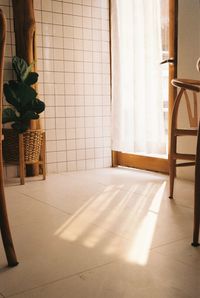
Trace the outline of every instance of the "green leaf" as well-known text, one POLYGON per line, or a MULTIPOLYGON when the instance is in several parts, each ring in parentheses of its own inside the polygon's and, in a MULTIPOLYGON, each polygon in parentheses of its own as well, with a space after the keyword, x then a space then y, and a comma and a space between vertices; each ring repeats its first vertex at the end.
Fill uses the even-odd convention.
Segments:
POLYGON ((32 106, 32 110, 39 114, 43 112, 45 109, 45 103, 38 99, 37 99, 33 102, 32 106))
POLYGON ((39 115, 33 111, 28 111, 24 113, 22 117, 21 115, 21 120, 24 121, 25 120, 38 119, 39 117, 39 115))
POLYGON ((23 78, 22 78, 24 82, 26 80, 29 74, 30 73, 35 62, 33 61, 27 68, 23 75, 23 78))
POLYGON ((17 95, 14 89, 7 83, 5 83, 3 87, 4 94, 6 99, 8 103, 12 105, 16 108, 17 108, 19 104, 17 95))
POLYGON ((28 67, 28 66, 25 60, 22 58, 15 56, 14 56, 12 60, 12 65, 15 72, 17 76, 17 78, 19 81, 23 81, 23 77, 25 74, 28 67))
POLYGON ((27 122, 16 122, 11 125, 14 130, 18 132, 16 133, 22 133, 26 131, 29 127, 29 123, 27 122))
POLYGON ((30 86, 31 85, 35 84, 37 82, 38 78, 38 74, 35 72, 30 72, 24 81, 24 83, 30 86))
POLYGON ((15 56, 12 61, 13 67, 17 76, 17 80, 10 80, 8 83, 4 84, 4 92, 6 99, 9 103, 15 107, 16 113, 11 109, 5 110, 3 119, 4 123, 9 122, 15 122, 11 125, 17 132, 21 132, 26 131, 29 125, 31 119, 38 119, 40 113, 44 111, 46 105, 41 100, 37 99, 37 92, 30 86, 37 82, 38 78, 38 74, 35 72, 31 72, 32 67, 34 62, 28 66, 25 60, 19 57, 15 56))
POLYGON ((15 111, 10 108, 7 108, 3 110, 2 115, 2 121, 3 125, 4 123, 13 122, 17 120, 18 118, 15 113, 15 111))
POLYGON ((27 105, 34 101, 37 95, 36 91, 31 87, 23 83, 18 83, 18 85, 15 91, 18 99, 20 103, 20 105, 22 109, 27 105))

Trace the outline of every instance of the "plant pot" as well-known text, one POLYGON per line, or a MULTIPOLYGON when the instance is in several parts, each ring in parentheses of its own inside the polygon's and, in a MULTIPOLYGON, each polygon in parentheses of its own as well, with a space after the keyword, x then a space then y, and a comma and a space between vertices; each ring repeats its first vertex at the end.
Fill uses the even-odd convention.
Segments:
POLYGON ((35 130, 28 130, 24 133, 18 134, 12 129, 3 129, 4 140, 3 143, 3 158, 5 163, 19 164, 19 168, 20 178, 21 184, 24 184, 25 170, 25 165, 30 165, 37 164, 42 166, 43 179, 46 179, 45 153, 45 133, 41 129, 35 130))
POLYGON ((19 163, 19 137, 17 133, 12 129, 3 129, 2 131, 4 138, 3 143, 2 141, 3 159, 6 164, 7 163, 19 163))
POLYGON ((23 148, 24 156, 24 162, 27 164, 32 164, 38 162, 40 157, 41 149, 43 138, 43 131, 39 129, 37 130, 28 130, 25 132, 21 134, 17 134, 13 129, 3 129, 4 140, 3 143, 3 154, 4 162, 7 163, 19 163, 20 157, 19 155, 22 150, 21 151, 20 144, 20 140, 21 138, 23 148))

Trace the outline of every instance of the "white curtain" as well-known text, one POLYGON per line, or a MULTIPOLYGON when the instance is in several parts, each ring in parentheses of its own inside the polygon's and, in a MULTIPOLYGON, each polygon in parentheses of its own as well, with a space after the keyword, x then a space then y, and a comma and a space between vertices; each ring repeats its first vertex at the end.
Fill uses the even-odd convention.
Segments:
POLYGON ((113 138, 112 142, 113 150, 125 152, 132 152, 142 154, 166 154, 166 146, 162 102, 162 92, 161 69, 160 63, 162 59, 161 34, 160 0, 111 0, 111 14, 112 73, 112 124, 112 134, 113 138))

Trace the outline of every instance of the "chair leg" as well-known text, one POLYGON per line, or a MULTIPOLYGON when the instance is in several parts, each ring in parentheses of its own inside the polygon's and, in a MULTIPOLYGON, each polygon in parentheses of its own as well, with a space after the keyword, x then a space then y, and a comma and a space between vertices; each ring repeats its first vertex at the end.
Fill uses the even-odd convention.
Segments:
POLYGON ((194 214, 194 220, 193 237, 193 241, 191 245, 195 247, 199 246, 200 245, 199 242, 199 235, 200 219, 200 204, 199 199, 200 197, 196 195, 195 196, 195 204, 194 211, 195 209, 194 214))
POLYGON ((46 148, 45 144, 46 144, 45 132, 43 132, 42 146, 41 151, 42 166, 43 176, 43 180, 47 179, 46 178, 46 148))
POLYGON ((194 203, 194 222, 193 235, 193 239, 192 246, 194 246, 196 247, 200 245, 199 242, 199 236, 200 218, 200 183, 199 185, 200 177, 200 129, 199 127, 197 142, 196 158, 195 173, 195 184, 194 203))
POLYGON ((174 182, 176 175, 176 159, 174 157, 175 154, 177 149, 177 138, 174 133, 174 129, 172 129, 171 132, 171 138, 170 151, 168 161, 169 159, 169 178, 170 182, 169 197, 171 199, 173 199, 174 186, 174 182))
POLYGON ((194 205, 194 220, 193 235, 193 239, 192 246, 194 246, 196 247, 200 245, 199 242, 199 236, 200 218, 200 186, 198 182, 200 178, 200 170, 199 168, 200 164, 198 165, 197 163, 196 167, 195 180, 195 188, 194 205))
POLYGON ((170 182, 169 197, 171 199, 173 199, 174 186, 174 182, 176 174, 176 161, 170 157, 169 160, 169 184, 170 182))

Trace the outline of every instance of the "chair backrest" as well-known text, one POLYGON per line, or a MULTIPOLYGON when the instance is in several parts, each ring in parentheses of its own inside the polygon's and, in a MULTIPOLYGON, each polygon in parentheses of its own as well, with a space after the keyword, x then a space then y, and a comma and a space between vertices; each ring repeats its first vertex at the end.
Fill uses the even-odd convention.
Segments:
POLYGON ((186 90, 184 90, 184 94, 186 102, 187 111, 189 120, 190 127, 193 128, 197 128, 198 126, 198 118, 199 120, 198 111, 197 96, 197 92, 193 91, 192 92, 192 97, 190 101, 189 96, 189 92, 186 90))
POLYGON ((177 128, 177 122, 178 112, 179 106, 182 100, 185 98, 186 108, 188 119, 188 121, 190 128, 198 128, 199 119, 198 106, 198 99, 200 99, 200 81, 196 80, 177 79, 173 79, 175 80, 172 80, 172 85, 178 88, 180 88, 179 89, 176 100, 174 104, 173 115, 173 124, 174 128, 177 128))

